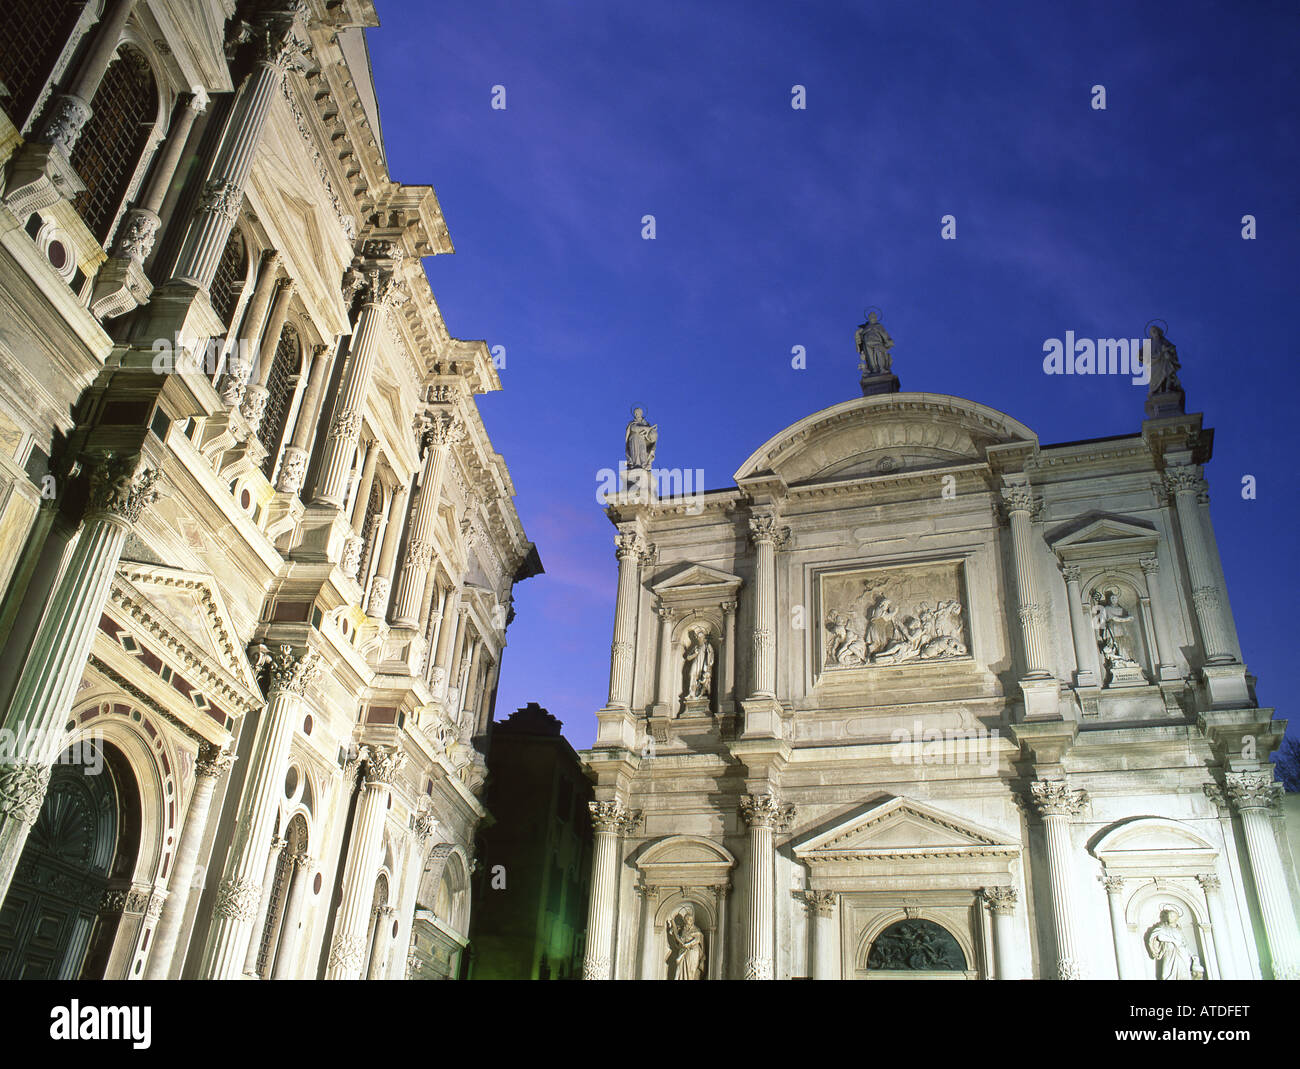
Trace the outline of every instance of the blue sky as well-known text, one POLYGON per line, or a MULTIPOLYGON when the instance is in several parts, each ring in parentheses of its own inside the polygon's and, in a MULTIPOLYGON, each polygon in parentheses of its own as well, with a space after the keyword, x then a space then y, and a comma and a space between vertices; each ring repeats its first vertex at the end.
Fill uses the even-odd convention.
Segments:
POLYGON ((516 482, 518 510, 548 573, 519 585, 497 706, 498 719, 529 700, 551 709, 576 747, 589 746, 606 693, 616 571, 611 527, 596 501, 597 472, 620 461, 629 406, 640 402, 660 429, 659 466, 703 469, 708 487, 727 485, 744 458, 781 427, 859 393, 852 335, 866 305, 882 308, 903 388, 967 396, 1022 419, 1046 442, 1137 432, 1145 390, 1117 377, 1046 377, 1041 370, 1046 337, 1135 337, 1157 316, 1178 346, 1189 407, 1217 431, 1209 477, 1214 521, 1248 666, 1259 678, 1259 699, 1285 715, 1300 517, 1292 445, 1300 153, 1295 122, 1300 11, 1294 4, 1044 3, 672 3, 383 0, 369 40, 392 176, 436 187, 458 253, 425 262, 451 333, 505 347, 504 392, 479 399, 485 421, 516 482), (957 240, 940 240, 940 216, 956 216, 957 240), (1240 497, 1242 475, 1257 477, 1257 499, 1240 497), (1243 215, 1257 217, 1257 239, 1241 239, 1243 215), (656 216, 656 240, 641 239, 643 215, 656 216), (792 346, 806 347, 807 369, 791 368, 792 346), (791 108, 792 86, 806 87, 806 110, 791 108), (1093 85, 1106 87, 1106 110, 1091 107, 1093 85), (490 107, 496 85, 505 87, 505 110, 490 107))

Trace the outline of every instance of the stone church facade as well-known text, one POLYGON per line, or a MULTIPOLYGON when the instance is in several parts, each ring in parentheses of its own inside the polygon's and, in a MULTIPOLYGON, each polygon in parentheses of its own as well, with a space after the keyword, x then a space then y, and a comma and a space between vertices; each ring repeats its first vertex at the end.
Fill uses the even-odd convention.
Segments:
POLYGON ((1157 328, 1146 418, 1134 430, 1098 440, 1047 444, 1026 424, 981 403, 939 394, 899 392, 882 327, 871 317, 859 330, 864 396, 816 412, 763 442, 736 472, 734 487, 688 496, 658 496, 652 466, 657 431, 640 414, 629 426, 628 462, 619 493, 605 499, 616 531, 618 579, 608 701, 584 760, 595 783, 595 845, 584 973, 594 979, 950 978, 1300 978, 1295 878, 1269 759, 1286 725, 1260 706, 1237 638, 1210 517, 1205 473, 1214 440, 1199 414, 1186 414, 1174 348, 1157 328))
POLYGON ((0 703, 0 975, 7 977, 436 978, 457 976, 469 929, 469 892, 490 722, 515 582, 541 570, 514 508, 512 479, 480 420, 476 396, 502 387, 486 343, 451 337, 420 262, 454 250, 433 189, 390 178, 363 30, 378 23, 371 0, 12 0, 0 22, 0 703))

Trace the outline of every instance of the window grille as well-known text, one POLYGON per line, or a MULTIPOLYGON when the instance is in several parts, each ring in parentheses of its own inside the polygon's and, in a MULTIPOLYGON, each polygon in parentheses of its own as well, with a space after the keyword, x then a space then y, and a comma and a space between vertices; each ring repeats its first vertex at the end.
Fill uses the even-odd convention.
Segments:
POLYGON ((210 303, 229 332, 233 327, 232 320, 242 285, 247 277, 247 264, 244 240, 237 229, 232 230, 218 265, 210 291, 210 303))
POLYGON ((21 126, 35 106, 75 25, 82 5, 71 0, 7 0, 0 22, 0 79, 9 94, 2 104, 15 126, 21 126))
POLYGON ((71 163, 87 188, 75 200, 74 205, 89 229, 101 244, 107 244, 109 233, 146 146, 151 127, 156 119, 158 102, 151 69, 141 52, 124 46, 110 64, 92 102, 92 116, 83 129, 72 152, 71 163))
POLYGON ((301 354, 298 333, 292 325, 286 324, 281 333, 267 383, 268 395, 264 412, 257 436, 267 451, 262 471, 268 480, 272 477, 296 386, 301 360, 301 354))
POLYGON ((375 544, 383 509, 383 496, 381 488, 376 481, 372 487, 363 522, 363 542, 360 575, 363 580, 369 573, 372 556, 376 548, 375 544))

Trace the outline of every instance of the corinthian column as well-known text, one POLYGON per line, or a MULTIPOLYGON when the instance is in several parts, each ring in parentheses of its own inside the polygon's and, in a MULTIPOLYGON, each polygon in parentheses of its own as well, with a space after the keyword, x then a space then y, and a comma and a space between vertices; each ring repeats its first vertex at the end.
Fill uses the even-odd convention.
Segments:
POLYGON ((1071 789, 1065 780, 1044 780, 1030 783, 1031 800, 1042 814, 1047 842, 1049 883, 1052 901, 1052 916, 1057 956, 1057 977, 1063 980, 1085 979, 1080 951, 1081 939, 1077 931, 1077 911, 1073 902, 1072 849, 1070 833, 1071 817, 1079 812, 1087 802, 1086 791, 1071 789))
POLYGON ((838 970, 834 959, 833 916, 837 899, 835 891, 806 889, 801 893, 808 916, 811 933, 809 950, 810 958, 809 974, 816 980, 832 980, 837 978, 838 970))
POLYGON ((640 820, 641 812, 628 810, 618 801, 593 801, 588 803, 594 825, 594 847, 587 930, 586 956, 584 962, 584 980, 607 980, 613 978, 612 971, 619 880, 620 844, 622 835, 635 829, 640 820))
MULTIPOLYGON (((198 854, 206 826, 217 782, 233 761, 233 756, 213 744, 203 743, 200 749, 195 769, 196 779, 168 884, 168 892, 158 924, 155 929, 145 979, 173 979, 172 966, 180 931, 189 901, 198 854)), ((182 963, 177 963, 177 974, 182 963)))
MULTIPOLYGON (((293 279, 282 276, 276 283, 274 300, 261 338, 256 379, 247 386, 241 403, 240 410, 254 435, 259 433, 269 395, 268 382, 295 290, 293 279)), ((269 448, 274 449, 278 443, 270 443, 269 448)))
POLYGON ((638 883, 636 890, 642 902, 641 980, 660 980, 659 972, 660 956, 657 952, 658 948, 656 913, 661 893, 660 888, 638 883))
POLYGON ((1155 676, 1159 681, 1174 681, 1180 678, 1174 655, 1175 645, 1167 631, 1167 615, 1154 596, 1155 578, 1159 570, 1159 559, 1155 554, 1138 559, 1145 581, 1145 595, 1140 599, 1144 621, 1149 629, 1151 639, 1155 676))
POLYGON ((419 628, 421 601, 434 549, 434 536, 442 487, 452 448, 463 437, 463 425, 454 413, 443 411, 425 414, 417 428, 423 461, 419 481, 418 498, 411 524, 406 558, 399 582, 394 604, 393 624, 400 627, 419 628))
POLYGON ((661 716, 671 716, 676 699, 672 669, 672 627, 676 612, 671 606, 661 605, 655 609, 660 621, 659 648, 659 672, 657 704, 656 713, 661 716))
POLYGON ((1020 979, 1016 964, 1015 939, 1012 921, 1018 898, 1016 888, 1008 886, 995 886, 982 889, 981 894, 991 913, 993 922, 994 964, 997 980, 1020 979))
POLYGON ((1083 604, 1081 589, 1081 569, 1076 565, 1062 565, 1062 571, 1066 584, 1073 643, 1076 659, 1076 687, 1098 687, 1100 682, 1095 633, 1083 604))
POLYGON ((753 684, 751 698, 774 698, 776 693, 776 579, 775 554, 777 549, 787 544, 789 536, 788 528, 779 527, 775 515, 759 513, 749 520, 750 534, 756 550, 755 589, 755 619, 753 635, 753 684))
POLYGON ((343 509, 348 481, 358 443, 365 403, 390 308, 406 298, 399 272, 404 255, 402 248, 394 242, 368 241, 356 266, 350 271, 346 288, 362 290, 362 303, 322 457, 314 502, 343 509))
POLYGON ((620 530, 616 537, 616 553, 618 561, 618 574, 614 631, 611 649, 611 671, 608 704, 609 708, 630 709, 633 685, 633 663, 639 602, 639 567, 647 552, 646 544, 637 532, 629 528, 620 530))
POLYGON ((1228 803, 1239 813, 1245 835, 1248 854, 1271 960, 1274 979, 1300 980, 1300 937, 1275 834, 1269 814, 1279 803, 1283 787, 1273 781, 1272 769, 1253 773, 1228 773, 1225 778, 1228 803))
POLYGON ((279 493, 297 494, 307 473, 310 456, 310 444, 313 439, 323 398, 323 389, 333 367, 333 346, 320 344, 313 347, 313 357, 306 387, 298 411, 290 444, 285 447, 276 488, 279 493))
POLYGON ((1119 876, 1109 875, 1102 878, 1107 896, 1111 927, 1112 940, 1118 978, 1122 980, 1132 979, 1126 947, 1127 926, 1124 918, 1123 903, 1124 878, 1119 876))
POLYGON ((335 931, 325 978, 337 980, 359 979, 366 960, 368 923, 380 861, 383 828, 393 780, 407 759, 403 752, 375 746, 366 753, 363 793, 359 801, 344 875, 341 901, 336 918, 335 931))
POLYGON ((1173 499, 1181 533, 1192 590, 1192 598, 1203 641, 1206 660, 1210 664, 1228 664, 1236 661, 1210 550, 1199 512, 1198 497, 1205 492, 1206 486, 1199 466, 1185 465, 1168 468, 1163 475, 1164 486, 1173 499))
POLYGON ((4 899, 28 835, 39 814, 49 780, 51 766, 63 749, 63 726, 70 711, 129 530, 159 493, 153 488, 159 476, 155 470, 139 470, 139 454, 105 455, 93 461, 89 473, 90 495, 85 524, 43 616, 3 725, 13 740, 0 767, 0 902, 4 899))
POLYGON ((407 503, 405 487, 395 487, 391 492, 378 561, 370 593, 367 611, 370 616, 382 621, 386 616, 397 546, 401 535, 402 519, 407 503))
POLYGON ((1196 879, 1202 888, 1206 899, 1211 927, 1211 934, 1218 966, 1219 979, 1238 979, 1235 956, 1229 933, 1228 921, 1224 911, 1219 877, 1214 873, 1197 874, 1196 879))
POLYGON ((787 829, 794 817, 794 805, 781 803, 773 793, 765 792, 743 796, 740 802, 740 811, 749 828, 749 870, 750 890, 748 922, 746 929, 746 961, 744 978, 748 980, 770 980, 774 978, 775 921, 775 864, 774 831, 787 829))
POLYGON ((209 979, 237 979, 241 974, 261 900, 261 880, 272 838, 274 822, 283 786, 294 727, 302 718, 305 693, 318 673, 318 654, 313 650, 296 650, 283 644, 270 662, 267 705, 257 727, 248 774, 240 801, 240 819, 227 857, 223 879, 219 889, 200 976, 209 979))
POLYGON ((262 254, 254 288, 236 344, 231 347, 227 356, 225 377, 221 384, 220 393, 223 403, 232 408, 241 407, 247 388, 248 380, 254 366, 249 354, 255 352, 259 344, 272 298, 277 291, 279 278, 279 251, 272 249, 262 254))
POLYGON ((1046 680, 1052 677, 1051 659, 1046 630, 1048 611, 1038 580, 1033 551, 1034 542, 1031 521, 1034 502, 1032 490, 1027 481, 1008 484, 1002 491, 1010 527, 1017 598, 1026 663, 1027 678, 1046 680))
POLYGON ((301 69, 308 46, 303 23, 307 5, 299 0, 281 10, 262 13, 253 31, 257 49, 256 65, 240 87, 228 122, 202 192, 198 208, 185 237, 172 280, 188 283, 205 292, 209 291, 222 253, 239 212, 247 182, 271 106, 280 93, 286 72, 291 68, 301 69))
POLYGON ((275 953, 272 980, 291 979, 296 963, 299 935, 298 931, 307 898, 310 893, 315 861, 305 853, 299 853, 292 857, 291 878, 279 943, 275 953))

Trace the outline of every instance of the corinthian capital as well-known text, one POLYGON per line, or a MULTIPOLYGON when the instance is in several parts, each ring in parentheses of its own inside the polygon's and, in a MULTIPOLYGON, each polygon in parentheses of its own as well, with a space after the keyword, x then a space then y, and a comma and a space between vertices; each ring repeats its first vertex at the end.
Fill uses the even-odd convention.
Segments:
POLYGON ((993 913, 1006 915, 1014 913, 1018 899, 1018 894, 1015 887, 1007 886, 991 886, 981 889, 981 896, 993 913))
POLYGON ((296 651, 291 645, 281 645, 277 653, 272 655, 269 666, 269 682, 267 688, 267 697, 271 698, 281 691, 286 691, 302 696, 316 677, 319 670, 319 655, 315 650, 307 649, 296 651))
POLYGON ((761 792, 743 796, 740 801, 740 811, 746 823, 752 827, 765 827, 783 831, 789 827, 795 817, 795 805, 787 803, 782 803, 773 792, 761 792))
POLYGON ((619 561, 630 558, 643 559, 649 554, 649 548, 643 537, 634 530, 628 529, 626 530, 619 530, 615 537, 616 556, 619 561))
POLYGON ((116 454, 108 452, 94 460, 89 470, 90 492, 89 507, 92 512, 107 513, 133 524, 139 520, 145 508, 159 498, 159 492, 153 488, 159 479, 159 471, 152 469, 140 469, 140 454, 116 454))
POLYGON ((205 742, 200 745, 196 763, 196 777, 218 777, 228 770, 234 760, 234 755, 227 751, 222 747, 215 744, 205 742))
POLYGON ((1017 482, 1006 486, 1000 491, 1004 510, 1008 517, 1013 514, 1019 512, 1027 513, 1032 516, 1036 508, 1036 500, 1031 486, 1026 482, 1017 482))
POLYGON ((257 62, 282 74, 291 69, 306 70, 310 46, 306 31, 306 24, 309 17, 309 7, 305 0, 290 0, 286 3, 263 13, 248 30, 248 36, 253 40, 257 62))
POLYGON ((453 412, 425 413, 417 429, 420 445, 419 453, 422 458, 430 448, 452 447, 464 438, 464 425, 458 416, 453 412))
POLYGON ((1225 786, 1228 800, 1232 807, 1239 810, 1254 808, 1273 808, 1279 803, 1282 793, 1282 785, 1274 781, 1272 769, 1256 773, 1228 773, 1225 777, 1225 786))
POLYGON ((641 812, 637 810, 630 810, 618 801, 590 801, 588 805, 594 827, 599 832, 609 832, 624 834, 634 831, 641 821, 641 812))
POLYGON ((1072 789, 1064 779, 1036 781, 1030 784, 1030 799, 1044 816, 1073 815, 1081 811, 1087 800, 1087 791, 1072 789))
POLYGON ((784 549, 790 542, 790 527, 780 525, 778 517, 772 513, 758 513, 751 516, 748 522, 751 540, 756 544, 770 543, 777 549, 784 549))
POLYGON ((364 776, 367 784, 390 785, 407 760, 407 754, 394 748, 376 746, 368 749, 364 776))
POLYGON ((1206 485, 1200 465, 1181 465, 1168 468, 1164 471, 1162 478, 1164 487, 1169 494, 1174 495, 1185 492, 1198 494, 1204 491, 1206 485))

